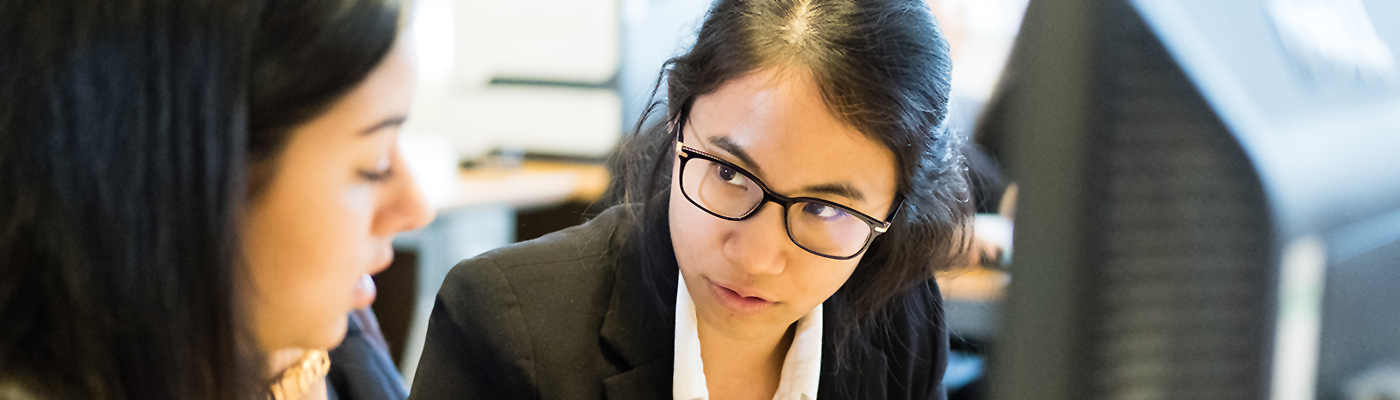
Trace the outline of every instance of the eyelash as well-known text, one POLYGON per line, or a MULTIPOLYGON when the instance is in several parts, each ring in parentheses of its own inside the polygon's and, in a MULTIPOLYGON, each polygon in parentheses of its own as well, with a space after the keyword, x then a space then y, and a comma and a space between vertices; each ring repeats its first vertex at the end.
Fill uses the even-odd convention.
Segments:
POLYGON ((359 171, 360 177, 372 183, 381 183, 387 181, 393 177, 394 173, 394 168, 387 168, 382 171, 365 171, 363 170, 359 171))

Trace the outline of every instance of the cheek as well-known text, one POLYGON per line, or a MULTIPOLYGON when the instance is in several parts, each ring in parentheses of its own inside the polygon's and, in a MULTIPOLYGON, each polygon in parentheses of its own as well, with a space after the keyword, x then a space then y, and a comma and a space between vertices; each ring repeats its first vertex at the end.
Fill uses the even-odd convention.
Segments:
POLYGON ((686 209, 689 205, 680 192, 673 185, 669 203, 668 218, 668 225, 672 244, 677 262, 683 271, 688 271, 692 267, 685 261, 693 259, 692 255, 697 253, 695 236, 700 236, 697 227, 693 223, 693 218, 686 209))
POLYGON ((812 267, 816 270, 804 275, 804 286, 811 296, 817 299, 815 303, 822 303, 842 287, 852 274, 856 266, 857 260, 824 260, 820 264, 812 267))
POLYGON ((669 225, 672 243, 678 263, 682 270, 687 272, 700 268, 701 261, 720 255, 726 233, 724 225, 724 221, 709 214, 690 203, 678 189, 673 185, 669 207, 669 225))
POLYGON ((788 271, 792 273, 787 282, 791 290, 789 299, 791 305, 789 309, 792 314, 786 317, 794 321, 809 312, 818 305, 823 303, 844 285, 854 270, 855 262, 831 262, 824 259, 803 265, 789 265, 788 271))
POLYGON ((272 185, 250 212, 244 231, 244 247, 251 278, 253 311, 262 325, 272 327, 259 330, 269 332, 264 339, 274 343, 305 345, 316 344, 334 339, 335 329, 343 329, 343 320, 350 307, 355 281, 366 271, 374 249, 370 239, 373 199, 371 191, 336 187, 328 180, 289 180, 272 185))
POLYGON ((350 270, 358 267, 354 262, 368 249, 370 235, 369 222, 372 218, 372 196, 366 191, 300 185, 301 190, 271 199, 259 210, 254 211, 254 226, 249 239, 254 248, 250 249, 252 253, 261 255, 259 262, 278 266, 281 273, 292 275, 317 275, 338 270, 350 270))

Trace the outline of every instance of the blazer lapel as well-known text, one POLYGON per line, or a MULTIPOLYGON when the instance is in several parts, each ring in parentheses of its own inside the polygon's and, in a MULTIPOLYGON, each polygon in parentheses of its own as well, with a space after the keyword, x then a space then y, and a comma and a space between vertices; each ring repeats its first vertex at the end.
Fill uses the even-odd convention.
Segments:
POLYGON ((647 400, 668 399, 672 397, 671 388, 672 384, 673 364, 673 357, 664 357, 608 378, 604 380, 605 392, 605 398, 611 400, 647 400))
POLYGON ((640 266, 627 261, 630 257, 620 257, 608 311, 605 315, 598 335, 606 350, 615 355, 620 373, 605 379, 606 398, 612 400, 649 399, 666 399, 671 397, 674 351, 674 294, 670 297, 648 293, 647 287, 657 287, 657 292, 664 293, 669 285, 669 293, 675 293, 678 271, 667 273, 658 278, 662 285, 643 285, 640 266))

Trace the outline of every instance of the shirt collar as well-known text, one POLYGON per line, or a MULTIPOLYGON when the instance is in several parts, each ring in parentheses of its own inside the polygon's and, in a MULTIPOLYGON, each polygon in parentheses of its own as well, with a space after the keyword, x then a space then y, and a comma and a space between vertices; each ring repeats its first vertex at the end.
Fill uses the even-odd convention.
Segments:
MULTIPOLYGON (((774 400, 815 400, 818 388, 820 371, 823 327, 822 320, 822 305, 818 306, 798 321, 792 344, 785 357, 780 377, 779 387, 774 396, 774 400)), ((678 278, 676 307, 675 352, 673 375, 673 399, 678 400, 708 400, 709 396, 701 356, 696 310, 683 275, 678 278)))

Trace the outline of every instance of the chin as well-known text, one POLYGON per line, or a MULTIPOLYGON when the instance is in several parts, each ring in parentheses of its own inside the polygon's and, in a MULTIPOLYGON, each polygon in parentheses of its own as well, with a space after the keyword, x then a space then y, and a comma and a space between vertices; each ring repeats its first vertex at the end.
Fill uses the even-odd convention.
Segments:
POLYGON ((304 337, 299 347, 330 350, 336 347, 342 342, 345 337, 347 326, 347 317, 342 313, 339 318, 333 319, 329 322, 320 326, 312 332, 308 332, 308 336, 304 337))

